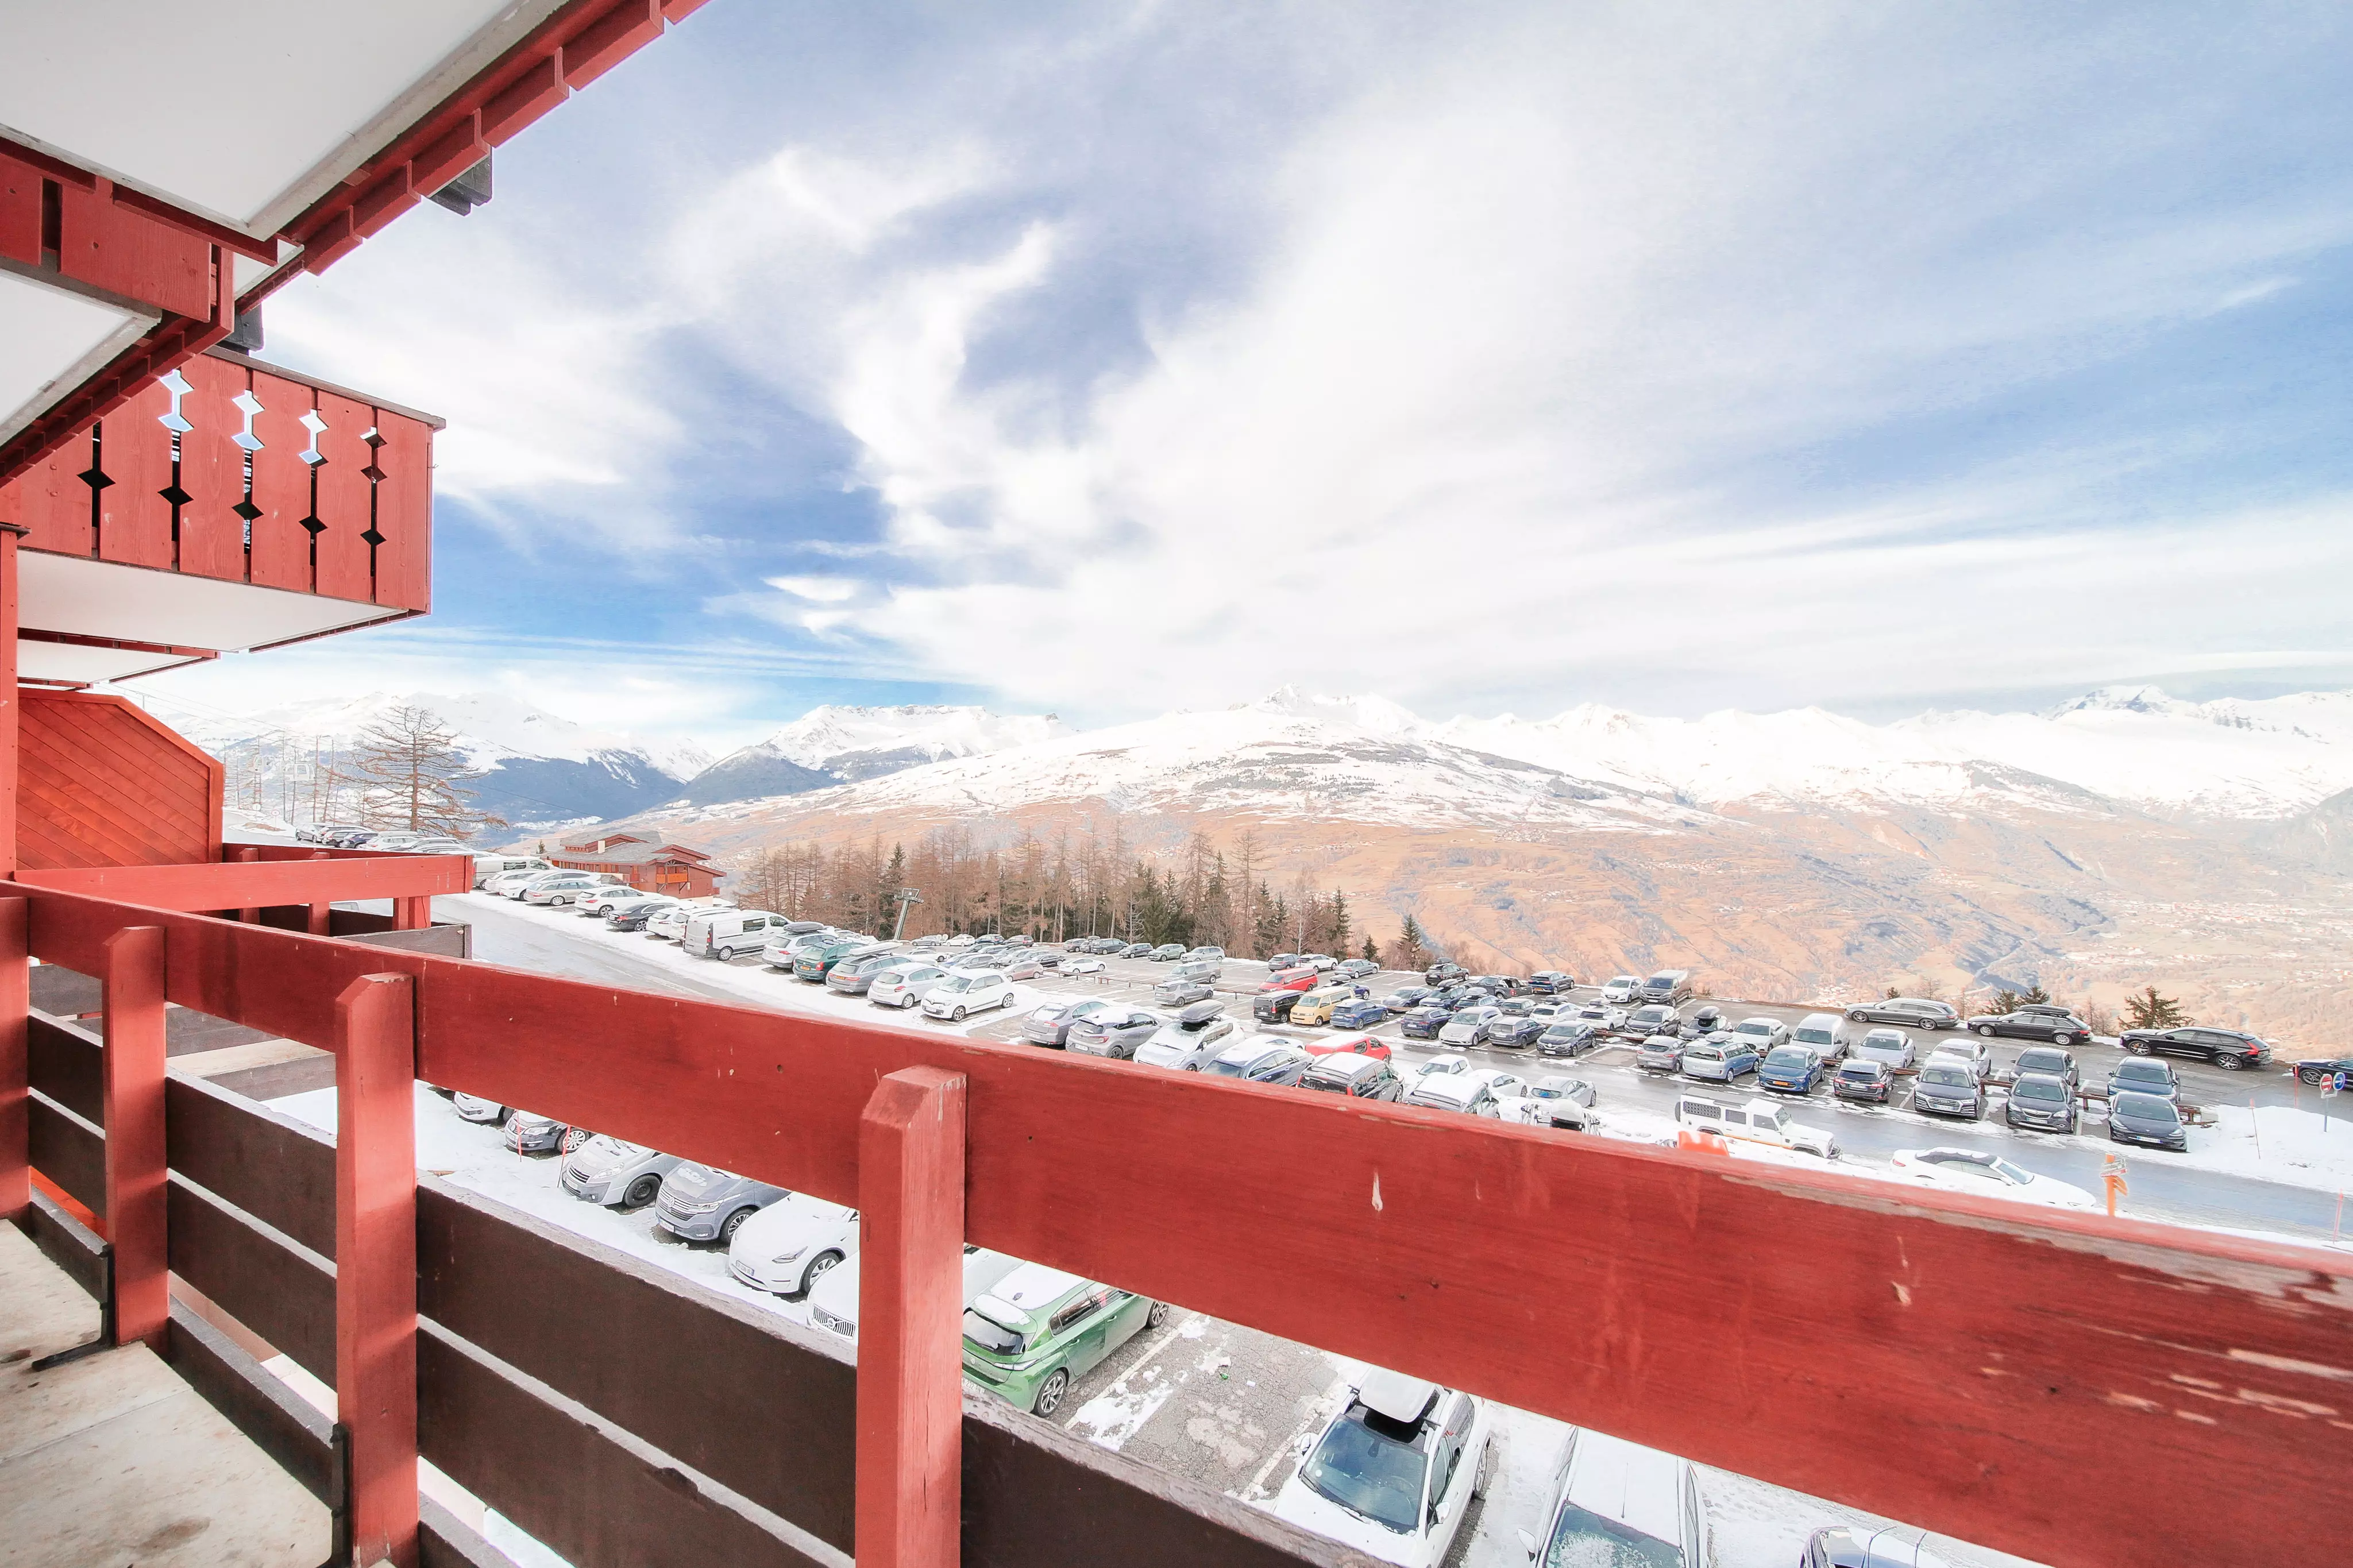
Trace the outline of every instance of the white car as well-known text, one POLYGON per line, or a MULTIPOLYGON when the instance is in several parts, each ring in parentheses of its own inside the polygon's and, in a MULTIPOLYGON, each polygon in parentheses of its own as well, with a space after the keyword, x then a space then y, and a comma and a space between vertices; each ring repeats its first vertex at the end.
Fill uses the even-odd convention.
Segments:
POLYGON ((1979 1083, 1985 1083, 1992 1073, 1994 1064, 1991 1047, 1982 1040, 1971 1037, 1937 1042, 1928 1058, 1929 1062, 1942 1061, 1960 1066, 1970 1071, 1979 1083))
POLYGON ((1066 958, 1060 967, 1060 972, 1066 975, 1094 974, 1103 973, 1104 965, 1101 959, 1090 956, 1066 958))
POLYGON ((1555 1022, 1574 1021, 1590 1025, 1602 1033, 1616 1034, 1625 1027, 1628 1013, 1624 1007, 1601 1003, 1579 1005, 1572 1014, 1556 1016, 1555 1022))
MULTIPOLYGON (((854 1254, 819 1277, 807 1298, 812 1327, 854 1342, 858 1338, 859 1259, 854 1254)), ((976 1300, 1019 1267, 1019 1260, 1004 1254, 965 1244, 963 1263, 963 1306, 968 1310, 976 1300)))
POLYGON ((1421 1064, 1413 1070, 1413 1082, 1433 1075, 1465 1074, 1472 1070, 1471 1062, 1463 1055, 1449 1053, 1435 1057, 1421 1064))
POLYGON ((634 903, 649 897, 661 897, 625 884, 613 884, 600 887, 580 895, 574 900, 574 907, 578 913, 601 917, 618 904, 634 903))
POLYGON ((580 898, 617 886, 617 881, 609 875, 571 871, 560 871, 541 876, 524 888, 520 895, 521 900, 530 904, 553 908, 573 903, 580 898))
POLYGON ((471 1121, 503 1126, 511 1112, 511 1108, 459 1090, 452 1097, 453 1110, 459 1118, 471 1121))
POLYGON ((798 1193, 790 1193, 751 1216, 735 1231, 729 1247, 729 1268, 735 1279, 758 1289, 789 1297, 806 1293, 820 1275, 857 1254, 860 1235, 858 1211, 798 1193))
POLYGON ((1493 1019, 1503 1016, 1501 1008, 1489 1005, 1482 1005, 1461 1009, 1454 1014, 1447 1024, 1440 1028, 1437 1037, 1439 1044, 1456 1047, 1475 1045, 1484 1026, 1493 1019))
POLYGON ((1852 1047, 1850 1054, 1857 1060, 1876 1062, 1894 1070, 1904 1070, 1915 1064, 1915 1047, 1910 1037, 1900 1029, 1883 1027, 1872 1029, 1852 1047))
POLYGON ((554 868, 542 865, 498 872, 484 879, 479 889, 485 892, 511 898, 519 897, 522 889, 539 877, 553 874, 554 868))
POLYGON ((1320 973, 1330 973, 1337 968, 1339 961, 1329 955, 1319 953, 1302 955, 1300 962, 1301 966, 1309 967, 1320 973))
POLYGON ((1894 1169, 1901 1179, 1946 1190, 2070 1209, 2089 1211, 2105 1207, 2101 1201, 2083 1188, 2028 1171, 1990 1152, 1956 1148, 1897 1151, 1893 1157, 1894 1169))
POLYGON ((1521 1531, 1530 1560, 1549 1564, 1674 1564, 1705 1568, 1717 1561, 1694 1466, 1683 1458, 1588 1430, 1573 1428, 1554 1473, 1541 1538, 1521 1531))
POLYGON ((948 978, 950 971, 934 963, 915 960, 892 967, 872 979, 866 994, 870 1004, 905 1010, 916 1007, 940 983, 948 978))
POLYGON ((670 942, 681 942, 689 921, 696 911, 687 904, 682 904, 658 911, 646 921, 643 930, 647 937, 670 942))
POLYGON ((1015 989, 1002 973, 954 971, 939 981, 923 999, 922 1006, 924 1016, 962 1023, 970 1014, 1008 1005, 1014 1000, 1015 989))
POLYGON ((1673 1111, 1677 1123, 1727 1137, 1788 1149, 1826 1160, 1835 1160, 1840 1152, 1833 1134, 1790 1121, 1783 1103, 1758 1098, 1740 1105, 1696 1094, 1680 1095, 1673 1111))
POLYGON ((1789 1030, 1786 1024, 1767 1016, 1753 1016, 1743 1020, 1727 1031, 1739 1039, 1754 1047, 1760 1059, 1772 1049, 1789 1041, 1789 1030))
POLYGON ((1222 1014, 1217 1002, 1202 1002, 1184 1008, 1138 1047, 1133 1058, 1138 1064, 1195 1072, 1203 1071, 1219 1050, 1234 1037, 1239 1026, 1235 1019, 1222 1014))
POLYGON ((1601 988, 1602 1000, 1617 1007, 1631 1006, 1641 995, 1642 982, 1638 976, 1619 975, 1607 982, 1601 988))
POLYGON ((1400 1096, 1400 1103, 1492 1118, 1501 1118, 1504 1110, 1480 1074, 1441 1074, 1419 1079, 1400 1096))
POLYGON ((1290 1522, 1403 1568, 1437 1568, 1447 1557, 1474 1495, 1483 1495, 1493 1427, 1487 1406, 1475 1397, 1393 1372, 1370 1371, 1321 1431, 1303 1443, 1299 1466, 1275 1498, 1271 1511, 1290 1522))

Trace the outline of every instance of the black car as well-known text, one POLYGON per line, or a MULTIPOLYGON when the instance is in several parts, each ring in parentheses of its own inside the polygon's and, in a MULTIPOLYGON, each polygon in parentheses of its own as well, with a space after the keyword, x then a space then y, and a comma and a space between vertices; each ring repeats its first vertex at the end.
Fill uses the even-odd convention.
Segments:
POLYGON ((2345 1075, 2348 1084, 2353 1084, 2353 1056, 2331 1058, 2314 1058, 2296 1062, 2295 1068, 2296 1077, 2305 1084, 2322 1085, 2338 1075, 2345 1075))
POLYGON ((1676 1032, 1680 1037, 1686 1040, 1702 1038, 1710 1034, 1729 1028, 1729 1023, 1722 1009, 1713 1005, 1704 1005, 1683 1020, 1676 1032))
POLYGON ((1515 976, 1493 974, 1472 976, 1472 983, 1485 987, 1501 996, 1511 996, 1519 994, 1527 989, 1526 982, 1515 976))
POLYGON ((1831 1092, 1836 1099, 1870 1103, 1886 1104, 1890 1102, 1894 1080, 1894 1074, 1885 1064, 1877 1061, 1856 1058, 1842 1062, 1831 1078, 1831 1092))
POLYGON ((1287 1023, 1291 1013, 1303 993, 1292 989, 1260 993, 1253 997, 1252 1015, 1255 1020, 1261 1023, 1287 1023))
POLYGON ((2037 1007, 2000 1015, 1980 1016, 1968 1020, 1968 1026, 1984 1038, 2009 1037, 2048 1041, 2063 1047, 2086 1042, 2093 1037, 2089 1025, 2069 1014, 2054 1014, 2037 1007))
POLYGON ((1440 963, 1430 965, 1426 971, 1424 977, 1428 984, 1437 985, 1448 981, 1468 978, 1470 973, 1461 965, 1451 963, 1440 963))
POLYGON ((1491 1020, 1481 1031, 1481 1043, 1502 1047, 1525 1048, 1535 1045, 1547 1030, 1546 1022, 1530 1017, 1503 1014, 1491 1020))
POLYGON ((1609 1037, 1594 1026, 1579 1019, 1552 1023, 1544 1028, 1535 1040, 1536 1048, 1541 1055, 1574 1058, 1609 1043, 1609 1037))
POLYGON ((1423 1005, 1432 994, 1430 988, 1425 986, 1407 986, 1393 992, 1381 999, 1388 1009, 1393 1014, 1403 1014, 1423 1005))
POLYGON ((2042 1073, 2025 1073, 2011 1084, 2003 1117, 2006 1125, 2013 1129, 2031 1128, 2072 1133, 2077 1130, 2078 1117, 2072 1084, 2055 1076, 2042 1073))
POLYGON ((1408 1038, 1427 1040, 1435 1038, 1439 1033, 1451 1019, 1451 1011, 1437 1007, 1419 1008, 1405 1015, 1400 1023, 1401 1033, 1408 1038))
POLYGON ((2161 1030, 2137 1029, 2124 1031, 2118 1039, 2125 1049, 2137 1055, 2161 1054, 2200 1058, 2225 1069, 2237 1070, 2266 1065, 2270 1059, 2270 1048, 2263 1039, 2242 1031, 2207 1026, 2185 1026, 2161 1030))
POLYGON ((652 915, 670 906, 652 903, 648 903, 633 908, 617 908, 607 914, 605 920, 610 929, 624 931, 640 931, 652 915))
POLYGON ((2176 1101, 2154 1095, 2123 1091, 2111 1097, 2109 1110, 2109 1136, 2112 1142, 2135 1143, 2179 1152, 2187 1151, 2186 1130, 2176 1101))
POLYGON ((1576 983, 1566 972, 1541 970, 1534 973, 1527 979, 1526 985, 1528 990, 1541 994, 1551 995, 1565 994, 1573 988, 1576 983))
POLYGON ((2021 1051, 2013 1066, 2013 1073, 2019 1078, 2033 1075, 2045 1075, 2059 1078, 2072 1092, 2080 1087, 2081 1078, 2078 1063, 2071 1052, 2054 1047, 2036 1047, 2021 1051))

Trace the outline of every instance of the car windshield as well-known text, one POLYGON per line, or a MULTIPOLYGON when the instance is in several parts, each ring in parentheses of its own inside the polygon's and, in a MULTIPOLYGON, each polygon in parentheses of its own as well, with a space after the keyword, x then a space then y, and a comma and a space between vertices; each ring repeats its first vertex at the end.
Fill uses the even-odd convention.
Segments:
POLYGON ((2126 1092, 2116 1097, 2113 1107, 2116 1112, 2138 1121, 2163 1125, 2176 1125, 2179 1121, 2179 1116, 2171 1101, 2153 1095, 2126 1092))
POLYGON ((1350 1085, 1347 1079, 1342 1077, 1311 1070, 1302 1080, 1301 1087, 1318 1091, 1345 1094, 1349 1091, 1350 1085))
POLYGON ((1023 1350, 1025 1342, 1021 1333, 997 1322, 976 1310, 966 1310, 963 1321, 964 1338, 979 1347, 1000 1355, 1016 1355, 1023 1350))
POLYGON ((1221 1076, 1247 1077, 1262 1061, 1268 1060, 1268 1056, 1261 1056, 1240 1061, 1234 1061, 1221 1057, 1208 1064, 1207 1071, 1213 1075, 1221 1076))
POLYGON ((1961 1089, 1973 1088, 1973 1080, 1966 1069, 1946 1066, 1933 1066, 1923 1070, 1919 1076, 1922 1082, 1940 1087, 1961 1089))
POLYGON ((2068 1097, 2065 1086, 2055 1079, 2021 1079, 2013 1087, 2011 1092, 2013 1098, 2040 1100, 2064 1101, 2068 1097))
POLYGON ((2160 1063, 2138 1063, 2127 1061, 2120 1065, 2116 1076, 2122 1081, 2160 1084, 2165 1082, 2168 1075, 2166 1066, 2160 1063))
POLYGON ((951 975, 944 979, 938 989, 943 992, 958 993, 968 990, 974 983, 976 977, 964 975, 951 975))
POLYGON ((1418 1425, 1410 1430, 1357 1405, 1334 1424, 1301 1467, 1300 1479, 1314 1491, 1344 1508, 1402 1533, 1412 1533, 1419 1524, 1423 1481, 1427 1462, 1423 1447, 1427 1435, 1418 1425))
POLYGON ((2021 1053, 2017 1065, 2021 1072, 2043 1072, 2057 1073, 2063 1070, 2066 1059, 2060 1053, 2045 1051, 2028 1051, 2021 1053))
POLYGON ((1588 1510, 1573 1503, 1565 1503, 1543 1560, 1544 1568, 1683 1568, 1683 1555, 1680 1548, 1640 1532, 1630 1525, 1588 1510))
POLYGON ((1827 1029, 1816 1027, 1797 1029, 1794 1037, 1799 1042, 1810 1045, 1829 1045, 1834 1043, 1832 1032, 1827 1029))
POLYGON ((1790 1069, 1800 1068, 1808 1064, 1808 1054, 1803 1050, 1785 1047, 1774 1048, 1764 1060, 1767 1067, 1790 1069))
POLYGON ((1772 1026, 1768 1023, 1759 1020, 1747 1020, 1736 1026, 1733 1032, 1736 1034, 1757 1037, 1768 1037, 1772 1032, 1772 1026))
POLYGON ((1688 1047, 1683 1054, 1703 1060, 1723 1060, 1723 1053, 1720 1047, 1704 1044, 1700 1044, 1688 1047))
POLYGON ((1989 1162, 1990 1168, 2012 1184, 2021 1185, 2030 1184, 2034 1179, 2031 1174, 2006 1161, 1997 1158, 1989 1162))
POLYGON ((1852 1063, 1841 1068, 1840 1078, 1851 1081, 1877 1081, 1883 1074, 1879 1063, 1852 1063))

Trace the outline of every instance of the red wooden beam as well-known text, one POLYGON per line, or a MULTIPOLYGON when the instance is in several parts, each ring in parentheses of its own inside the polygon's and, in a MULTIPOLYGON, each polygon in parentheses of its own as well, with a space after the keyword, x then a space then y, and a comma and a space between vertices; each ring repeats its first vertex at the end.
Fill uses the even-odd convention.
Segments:
POLYGON ((336 999, 337 1142, 336 1147, 336 1383, 338 1418, 347 1432, 353 1563, 417 1568, 418 1546, 417 1366, 414 981, 407 975, 378 973, 355 978, 336 999))
POLYGON ((471 858, 460 855, 386 855, 377 857, 152 866, 69 868, 23 871, 18 879, 27 885, 79 892, 164 910, 233 910, 347 900, 421 898, 470 891, 474 875, 471 858))
POLYGON ((916 1067, 883 1077, 862 1112, 859 1135, 860 1334, 857 1382, 855 1549, 860 1568, 936 1568, 957 1562, 960 1527, 962 1256, 965 1212, 965 1080, 938 1068, 916 1067))
POLYGON ((926 1065, 967 1079, 968 1239, 1293 1339, 2062 1567, 2147 1561, 2227 1564, 2330 1560, 2342 1549, 2335 1503, 2353 1446, 2353 1266, 2342 1254, 2124 1219, 2025 1208, 1847 1175, 1668 1152, 1408 1108, 1366 1104, 895 1027, 861 1026, 584 984, 33 889, 29 942, 37 956, 86 969, 103 937, 132 920, 172 929, 171 999, 305 1043, 332 1044, 336 988, 374 971, 417 977, 419 1076, 843 1203, 858 1203, 861 1115, 880 1077, 926 1065), (2101 1475, 2128 1454, 2132 1486, 2052 1489, 2050 1475, 2101 1475), (1704 1346, 1709 1376, 1695 1388, 1691 1357, 1704 1346))
POLYGON ((160 1352, 170 1317, 165 1215, 167 1190, 164 1115, 166 932, 155 925, 139 925, 120 930, 106 942, 106 962, 100 972, 105 1032, 103 1057, 106 1208, 112 1253, 114 1342, 142 1341, 160 1352))
POLYGON ((29 1129, 29 1075, 27 903, 21 896, 0 897, 0 1223, 20 1215, 30 1203, 29 1129))

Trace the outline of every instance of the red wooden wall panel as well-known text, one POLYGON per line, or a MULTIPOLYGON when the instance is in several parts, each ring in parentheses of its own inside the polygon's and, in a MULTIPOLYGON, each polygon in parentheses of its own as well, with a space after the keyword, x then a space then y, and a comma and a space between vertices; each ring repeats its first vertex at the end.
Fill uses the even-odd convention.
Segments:
POLYGON ((14 522, 29 530, 22 545, 84 557, 93 553, 90 490, 79 475, 91 465, 92 442, 86 433, 24 472, 0 493, 0 521, 14 522))
POLYGON ((218 859, 223 766, 196 747, 121 697, 21 689, 18 826, 20 864, 27 869, 116 865, 175 864, 218 859))
POLYGON ((432 502, 431 492, 431 426, 396 413, 377 409, 375 417, 385 442, 377 451, 376 463, 386 478, 376 487, 375 527, 385 539, 375 552, 375 602, 424 612, 430 609, 432 502))
POLYGON ((299 456, 310 446, 310 434, 300 419, 312 409, 313 389, 255 369, 251 374, 253 394, 265 410, 255 418, 255 436, 263 445, 254 455, 254 504, 260 510, 252 525, 251 579, 255 584, 305 592, 311 590, 311 537, 301 522, 311 512, 311 471, 299 456))
POLYGON ((41 232, 42 176, 37 168, 0 154, 0 256, 37 267, 42 261, 41 232))
POLYGON ((245 575, 245 521, 235 510, 244 500, 244 449, 233 439, 243 428, 244 416, 234 400, 248 390, 251 377, 246 366, 200 354, 181 369, 192 389, 182 400, 182 415, 193 427, 181 437, 180 488, 191 497, 181 510, 179 562, 182 572, 228 581, 241 581, 245 575))
POLYGON ((100 493, 99 552, 101 559, 148 567, 169 568, 174 564, 171 505, 162 493, 173 484, 170 433, 159 421, 171 406, 171 395, 158 382, 151 381, 99 425, 101 467, 111 482, 100 493))
POLYGON ((322 389, 318 394, 319 413, 329 427, 317 443, 328 460, 319 469, 319 517, 327 526, 317 537, 317 594, 342 599, 366 601, 372 597, 371 547, 362 536, 372 528, 371 483, 364 472, 375 462, 372 449, 363 438, 375 426, 375 410, 369 405, 322 389))
POLYGON ((212 315, 211 247, 207 241, 130 208, 115 205, 110 195, 60 181, 60 269, 65 275, 132 300, 159 305, 180 315, 202 319, 212 315))

